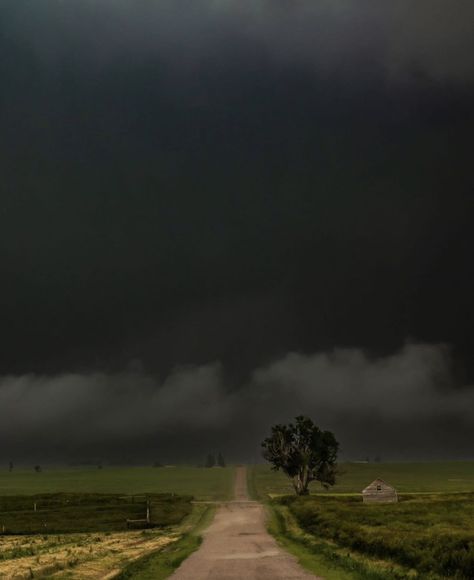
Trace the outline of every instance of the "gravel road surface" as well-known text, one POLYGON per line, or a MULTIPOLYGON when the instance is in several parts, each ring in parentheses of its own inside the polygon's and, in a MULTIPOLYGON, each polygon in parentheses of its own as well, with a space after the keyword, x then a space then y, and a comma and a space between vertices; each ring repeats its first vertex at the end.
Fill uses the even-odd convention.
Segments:
POLYGON ((176 580, 316 580, 316 576, 302 569, 294 558, 279 547, 275 540, 266 530, 264 508, 260 503, 249 500, 247 490, 246 467, 238 467, 236 473, 234 500, 221 505, 218 509, 212 524, 203 534, 204 538, 202 546, 186 560, 182 564, 170 578, 176 580))

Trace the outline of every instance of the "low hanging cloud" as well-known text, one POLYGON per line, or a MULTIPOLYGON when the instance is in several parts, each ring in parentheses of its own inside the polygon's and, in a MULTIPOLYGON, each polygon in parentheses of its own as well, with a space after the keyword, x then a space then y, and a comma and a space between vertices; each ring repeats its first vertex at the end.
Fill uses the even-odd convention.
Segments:
POLYGON ((329 415, 353 413, 358 415, 375 412, 387 418, 400 419, 430 417, 440 409, 449 409, 453 403, 462 405, 464 392, 453 397, 448 357, 443 346, 409 345, 395 355, 370 361, 362 351, 355 349, 343 349, 311 356, 292 354, 266 368, 257 370, 253 376, 257 390, 271 397, 276 392, 279 399, 287 406, 316 409, 325 416, 329 415))
POLYGON ((442 345, 407 344, 398 354, 371 360, 359 349, 342 349, 310 356, 291 354, 269 366, 255 371, 253 394, 260 399, 260 408, 271 408, 272 419, 283 420, 298 413, 310 414, 325 428, 333 429, 338 435, 347 456, 354 457, 374 454, 397 459, 439 457, 468 457, 473 453, 470 443, 474 434, 472 423, 474 403, 474 388, 456 386, 452 373, 450 351, 442 345))
POLYGON ((441 345, 408 344, 397 354, 372 360, 359 349, 339 349, 332 352, 306 355, 292 353, 265 367, 256 369, 246 383, 238 387, 226 385, 224 369, 219 363, 198 367, 178 368, 163 381, 139 371, 113 375, 101 374, 5 377, 0 381, 0 433, 4 454, 24 458, 44 456, 49 460, 79 459, 91 454, 114 458, 133 455, 135 460, 146 460, 160 449, 161 456, 193 459, 216 442, 237 459, 254 459, 259 442, 274 422, 286 422, 299 414, 309 415, 324 428, 333 429, 341 442, 344 456, 351 459, 375 453, 387 458, 469 457, 472 451, 468 442, 473 439, 472 412, 474 405, 474 387, 456 387, 452 376, 449 349, 441 345))
POLYGON ((46 432, 54 436, 62 434, 75 444, 103 443, 116 442, 125 439, 152 435, 156 432, 184 426, 191 431, 218 427, 225 425, 227 404, 216 365, 202 367, 177 370, 162 383, 151 377, 142 374, 132 373, 110 375, 102 374, 68 374, 51 377, 38 377, 31 375, 19 377, 5 377, 0 384, 0 433, 3 438, 14 440, 17 432, 24 439, 41 436, 46 432))

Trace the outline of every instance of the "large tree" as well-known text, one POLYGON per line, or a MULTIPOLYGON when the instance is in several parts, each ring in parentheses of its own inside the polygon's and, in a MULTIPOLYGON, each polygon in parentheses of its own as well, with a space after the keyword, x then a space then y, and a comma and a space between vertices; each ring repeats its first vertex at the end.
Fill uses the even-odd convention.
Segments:
POLYGON ((303 416, 297 416, 295 424, 281 425, 272 426, 272 434, 262 442, 263 456, 271 463, 274 470, 282 470, 292 481, 295 491, 299 495, 305 495, 309 493, 308 487, 310 482, 317 481, 327 488, 335 483, 337 454, 339 445, 333 433, 329 431, 323 431, 313 423, 310 418, 303 416))

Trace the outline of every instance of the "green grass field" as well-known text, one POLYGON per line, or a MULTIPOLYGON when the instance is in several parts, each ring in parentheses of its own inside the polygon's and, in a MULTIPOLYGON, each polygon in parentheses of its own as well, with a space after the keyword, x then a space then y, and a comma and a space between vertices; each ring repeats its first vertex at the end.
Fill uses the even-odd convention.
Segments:
POLYGON ((163 468, 141 467, 106 467, 101 470, 94 468, 45 469, 37 474, 33 469, 27 470, 14 469, 11 473, 6 470, 0 470, 0 496, 24 494, 28 495, 50 493, 105 493, 128 494, 157 493, 174 493, 184 495, 191 495, 200 500, 223 500, 231 498, 233 486, 234 471, 233 467, 221 468, 169 467, 163 468))
POLYGON ((268 466, 258 465, 249 470, 249 488, 252 495, 262 500, 274 499, 269 504, 270 514, 270 530, 284 546, 296 556, 305 567, 329 580, 385 580, 411 578, 438 579, 445 578, 474 579, 474 462, 438 462, 403 464, 341 464, 338 484, 328 492, 313 484, 311 497, 296 498, 290 482, 282 473, 271 471, 268 466), (401 500, 398 504, 365 505, 359 492, 377 476, 396 486, 401 500))
MULTIPOLYGON (((442 578, 474 579, 474 461, 401 464, 341 464, 338 484, 329 492, 314 484, 312 488, 313 496, 296 498, 288 478, 264 465, 252 467, 248 472, 250 494, 268 502, 270 530, 286 548, 297 556, 305 567, 329 580, 385 580, 411 578, 438 580, 442 578), (360 491, 378 476, 397 487, 401 500, 398 504, 369 506, 362 503, 360 491)), ((178 467, 162 468, 130 467, 129 468, 47 469, 39 473, 29 470, 0 471, 0 531, 5 524, 6 532, 0 539, 5 545, 4 567, 23 557, 30 557, 29 566, 37 567, 39 575, 46 569, 43 560, 51 550, 51 534, 89 532, 77 540, 73 558, 64 547, 70 540, 57 541, 58 560, 77 570, 76 577, 84 577, 87 558, 105 557, 104 571, 118 566, 124 569, 123 578, 165 578, 188 554, 199 546, 199 531, 209 515, 209 506, 198 504, 191 512, 190 495, 200 500, 224 500, 232 497, 234 469, 178 467), (144 494, 176 494, 169 496, 154 496, 152 507, 152 523, 167 527, 144 532, 138 561, 133 555, 135 536, 125 531, 125 520, 145 517, 144 494), (125 548, 117 554, 107 544, 113 542, 116 535, 125 548), (9 533, 32 533, 18 543, 9 533), (106 535, 95 545, 88 546, 99 530, 106 535), (37 554, 32 547, 41 552, 41 562, 36 562, 37 554)))
MULTIPOLYGON (((396 487, 400 493, 411 493, 424 492, 439 493, 474 492, 474 461, 468 462, 399 463, 344 463, 339 466, 340 474, 336 485, 327 492, 318 484, 312 483, 311 493, 359 493, 366 486, 376 478, 380 477, 396 487)), ((268 465, 257 465, 250 469, 249 484, 251 492, 260 499, 265 499, 270 494, 290 494, 294 493, 291 483, 283 473, 272 471, 268 465)))

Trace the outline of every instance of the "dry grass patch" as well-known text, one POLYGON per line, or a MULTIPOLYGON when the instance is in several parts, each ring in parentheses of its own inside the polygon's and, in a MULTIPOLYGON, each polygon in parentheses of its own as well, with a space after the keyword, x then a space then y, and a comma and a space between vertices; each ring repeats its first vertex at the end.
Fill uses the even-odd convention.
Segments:
POLYGON ((0 538, 0 552, 5 557, 0 563, 0 578, 17 579, 40 577, 95 579, 111 578, 118 573, 124 565, 153 551, 159 550, 180 538, 177 534, 165 534, 155 531, 130 531, 132 532, 83 534, 51 536, 6 536, 0 538))

